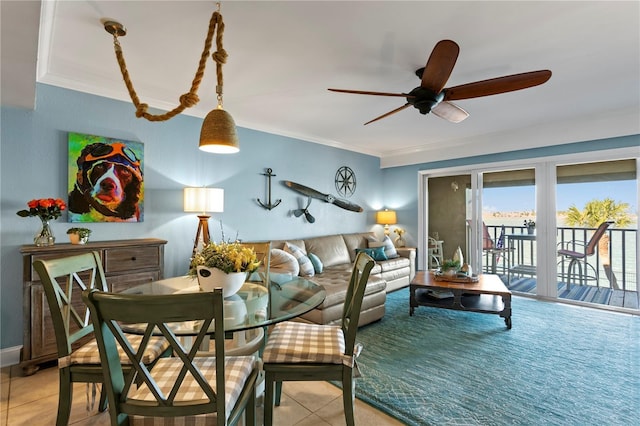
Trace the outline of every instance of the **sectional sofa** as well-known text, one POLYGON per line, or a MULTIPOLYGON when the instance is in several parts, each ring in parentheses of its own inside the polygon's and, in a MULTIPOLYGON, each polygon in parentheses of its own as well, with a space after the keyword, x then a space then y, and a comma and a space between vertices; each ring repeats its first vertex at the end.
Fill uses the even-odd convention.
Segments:
POLYGON ((282 263, 290 263, 291 255, 297 259, 299 269, 297 273, 323 286, 326 291, 325 301, 318 307, 298 319, 319 324, 334 324, 340 322, 346 292, 357 251, 363 250, 373 255, 376 264, 371 272, 365 292, 359 323, 360 326, 379 320, 384 316, 385 310, 386 293, 408 286, 415 273, 416 251, 412 248, 395 248, 388 238, 380 242, 373 232, 338 234, 301 239, 271 241, 271 271, 286 272, 287 266, 282 263), (282 252, 289 253, 283 256, 282 252))

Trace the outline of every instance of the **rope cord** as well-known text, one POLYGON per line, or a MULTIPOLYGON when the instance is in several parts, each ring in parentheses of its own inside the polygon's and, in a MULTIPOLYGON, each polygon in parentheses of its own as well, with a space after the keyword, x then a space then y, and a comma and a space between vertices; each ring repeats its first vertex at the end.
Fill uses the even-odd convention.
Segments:
POLYGON ((142 117, 150 121, 166 121, 179 114, 187 108, 192 107, 198 103, 199 99, 197 92, 205 72, 206 64, 211 49, 214 31, 216 34, 216 46, 217 50, 212 54, 212 58, 216 63, 217 84, 216 89, 219 109, 222 105, 222 89, 223 85, 222 66, 226 61, 228 56, 222 45, 223 38, 224 26, 221 14, 215 10, 210 20, 208 33, 205 42, 204 48, 200 58, 199 65, 193 80, 190 91, 180 96, 179 100, 180 104, 172 110, 163 114, 157 115, 151 114, 147 112, 148 104, 141 103, 131 80, 125 61, 123 52, 116 33, 113 34, 114 40, 114 48, 117 60, 126 86, 132 101, 136 109, 136 117, 142 117))

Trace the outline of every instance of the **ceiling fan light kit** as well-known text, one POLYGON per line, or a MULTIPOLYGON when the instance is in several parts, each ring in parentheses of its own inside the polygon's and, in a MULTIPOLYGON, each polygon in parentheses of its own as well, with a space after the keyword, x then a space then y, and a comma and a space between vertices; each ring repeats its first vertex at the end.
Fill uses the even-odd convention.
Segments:
POLYGON ((195 75, 189 92, 180 96, 180 104, 172 110, 165 113, 156 115, 148 113, 148 105, 140 102, 129 75, 120 43, 117 37, 126 36, 126 30, 121 23, 111 20, 101 20, 106 31, 113 36, 115 54, 126 86, 132 101, 136 109, 136 116, 144 118, 150 121, 165 121, 179 114, 187 108, 195 106, 199 101, 197 94, 198 89, 204 75, 206 64, 213 42, 213 36, 216 35, 216 51, 211 55, 216 65, 217 84, 216 91, 218 104, 216 109, 212 110, 204 119, 200 136, 199 149, 206 152, 226 154, 239 152, 239 144, 234 121, 230 114, 223 110, 223 80, 222 67, 228 56, 223 47, 223 35, 225 26, 220 13, 220 4, 218 1, 216 10, 211 17, 203 51, 201 55, 197 71, 195 75))
POLYGON ((449 88, 444 87, 450 76, 456 63, 459 52, 459 46, 453 40, 441 40, 436 45, 430 55, 424 68, 417 69, 415 73, 421 80, 421 84, 408 93, 393 93, 329 88, 328 90, 336 92, 380 96, 404 97, 407 101, 404 105, 366 122, 365 125, 369 124, 387 117, 411 106, 415 107, 423 116, 430 112, 439 117, 454 123, 459 123, 469 116, 468 112, 450 101, 455 100, 461 100, 498 94, 529 88, 542 84, 549 80, 552 74, 550 70, 543 70, 510 75, 465 84, 449 88))

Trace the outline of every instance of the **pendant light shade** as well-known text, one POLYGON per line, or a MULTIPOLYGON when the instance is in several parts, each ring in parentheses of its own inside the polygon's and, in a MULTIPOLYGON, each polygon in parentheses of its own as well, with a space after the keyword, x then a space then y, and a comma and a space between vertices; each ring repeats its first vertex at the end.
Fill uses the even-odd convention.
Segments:
POLYGON ((199 146, 200 150, 212 153, 235 153, 239 151, 239 143, 236 131, 235 122, 229 113, 222 109, 218 108, 208 113, 203 122, 201 130, 199 146))

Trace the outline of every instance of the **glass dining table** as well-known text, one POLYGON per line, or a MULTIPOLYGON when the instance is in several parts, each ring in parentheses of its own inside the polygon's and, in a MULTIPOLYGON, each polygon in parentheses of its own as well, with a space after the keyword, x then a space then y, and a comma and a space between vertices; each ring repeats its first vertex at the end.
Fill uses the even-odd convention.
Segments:
MULTIPOLYGON (((271 274, 269 289, 260 282, 246 282, 237 293, 224 299, 224 309, 225 333, 229 335, 236 332, 261 328, 294 318, 303 315, 323 303, 326 293, 323 287, 305 278, 283 274, 271 274)), ((122 292, 124 294, 164 295, 197 292, 201 291, 198 285, 197 279, 187 276, 181 276, 151 282, 132 287, 122 292)), ((188 324, 181 324, 171 329, 175 334, 181 336, 192 336, 196 334, 193 327, 188 324)), ((135 332, 135 329, 127 329, 126 332, 135 332)))

